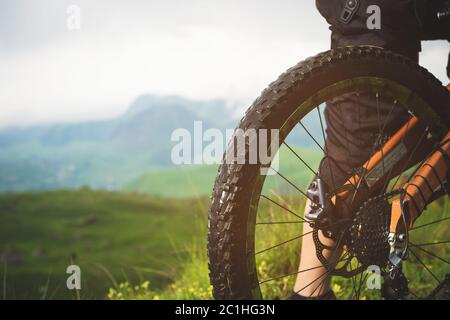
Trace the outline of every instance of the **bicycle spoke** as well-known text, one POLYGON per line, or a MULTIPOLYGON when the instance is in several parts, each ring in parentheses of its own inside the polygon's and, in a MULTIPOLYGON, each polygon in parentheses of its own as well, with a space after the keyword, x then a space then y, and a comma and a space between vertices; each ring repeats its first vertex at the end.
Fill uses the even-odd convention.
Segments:
POLYGON ((313 199, 312 199, 303 191, 288 179, 283 175, 279 172, 271 167, 272 170, 284 180, 298 191, 304 196, 308 199, 313 202, 313 199))
POLYGON ((367 274, 363 276, 363 274, 361 271, 360 281, 359 286, 357 299, 359 300, 360 299, 363 283, 365 283, 368 277, 368 274, 367 274))
MULTIPOLYGON (((356 281, 355 279, 356 275, 353 275, 351 278, 352 287, 352 291, 355 296, 356 296, 356 281)), ((353 267, 351 263, 351 259, 350 261, 349 268, 350 268, 350 272, 352 272, 356 269, 353 269, 353 267)))
POLYGON ((423 299, 420 297, 412 291, 410 291, 408 292, 416 298, 416 299, 421 300, 423 299))
POLYGON ((346 156, 347 162, 350 162, 349 156, 351 155, 349 153, 351 149, 350 146, 349 142, 350 142, 348 138, 348 133, 347 126, 345 125, 343 125, 344 131, 345 141, 347 150, 349 151, 347 153, 346 151, 346 156))
POLYGON ((391 115, 394 109, 397 105, 397 100, 394 100, 391 107, 385 120, 383 124, 382 131, 383 133, 388 123, 389 119, 389 118, 391 115))
MULTIPOLYGON (((420 163, 410 175, 407 180, 408 181, 412 179, 412 178, 422 166, 428 159, 436 150, 434 149, 429 152, 428 153, 423 159, 420 163)), ((439 146, 441 146, 440 144, 439 146)), ((416 146, 417 148, 417 145, 416 146)))
POLYGON ((259 284, 263 284, 269 282, 277 280, 295 275, 297 275, 303 273, 321 268, 324 268, 323 264, 318 266, 309 268, 301 270, 287 274, 264 280, 260 282, 259 283, 259 284))
POLYGON ((319 266, 313 267, 306 269, 301 270, 296 272, 291 273, 276 277, 261 281, 259 284, 263 284, 269 282, 278 280, 295 275, 297 275, 306 272, 318 269, 324 267, 321 265, 319 266))
MULTIPOLYGON (((389 117, 395 106, 395 101, 392 105, 388 114, 383 124, 383 126, 381 126, 381 122, 379 108, 379 93, 377 92, 375 96, 376 96, 377 113, 378 125, 378 135, 379 135, 378 139, 382 139, 382 135, 386 126, 387 126, 388 121, 389 117)), ((372 158, 377 151, 374 147, 373 150, 367 162, 367 165, 363 166, 363 173, 358 182, 356 191, 354 193, 351 200, 350 205, 352 205, 358 193, 362 183, 365 179, 367 174, 367 169, 369 166, 372 159, 372 158)), ((382 156, 381 158, 383 171, 383 177, 385 173, 385 172, 383 148, 383 145, 380 150, 381 150, 382 156)), ((375 141, 376 145, 378 141, 375 141)))
MULTIPOLYGON (((361 290, 362 286, 362 282, 363 272, 360 272, 358 276, 358 274, 355 275, 355 282, 356 286, 355 298, 357 300, 359 300, 361 290), (357 280, 357 279, 359 275, 359 280, 357 280)), ((360 266, 360 264, 358 264, 354 270, 357 270, 360 266)))
POLYGON ((296 224, 309 223, 306 221, 281 221, 277 222, 257 222, 256 225, 270 225, 287 224, 296 224))
POLYGON ((308 130, 303 124, 300 120, 299 123, 306 132, 310 137, 323 152, 325 155, 326 153, 324 149, 317 141, 308 130))
POLYGON ((331 277, 331 273, 329 274, 327 274, 320 282, 309 296, 309 298, 313 297, 313 296, 316 292, 317 291, 321 292, 320 291, 323 287, 326 281, 331 277))
MULTIPOLYGON (((330 273, 323 279, 310 295, 309 297, 312 297, 317 290, 321 291, 320 290, 324 287, 323 286, 328 279, 332 276, 332 270, 328 269, 330 273)), ((344 259, 344 260, 340 259, 337 263, 338 263, 342 262, 347 259, 344 259)))
MULTIPOLYGON (((359 180, 357 185, 356 190, 353 195, 351 200, 350 205, 346 205, 347 208, 352 206, 354 199, 355 201, 356 196, 358 193, 362 183, 362 181, 364 181, 366 174, 365 172, 364 172, 362 176, 359 180)), ((370 163, 370 159, 369 162, 367 165, 367 168, 370 163)), ((364 167, 364 171, 367 171, 365 169, 364 167)))
POLYGON ((450 264, 450 262, 441 257, 440 257, 437 255, 416 245, 413 243, 409 242, 409 246, 410 245, 435 258, 447 264, 450 264))
POLYGON ((426 265, 414 252, 414 251, 410 249, 410 251, 418 262, 427 270, 438 283, 439 284, 440 284, 440 280, 439 279, 426 265))
POLYGON ((423 224, 425 225, 420 225, 416 227, 412 227, 414 228, 410 229, 410 231, 416 230, 430 225, 442 222, 450 219, 450 217, 445 217, 447 218, 440 219, 429 223, 423 224))
MULTIPOLYGON (((339 261, 342 262, 342 261, 346 261, 350 258, 354 258, 352 257, 351 257, 349 252, 345 252, 344 255, 343 253, 339 261)), ((345 264, 344 266, 346 266, 345 264)))
MULTIPOLYGON (((327 271, 311 282, 304 287, 299 290, 295 292, 297 294, 302 291, 304 290, 320 279, 325 275, 328 275, 333 271, 329 269, 331 268, 327 268, 327 271)), ((340 259, 337 263, 342 262, 340 259)))
MULTIPOLYGON (((379 139, 382 139, 381 141, 383 141, 383 134, 384 130, 384 128, 382 132, 381 125, 379 107, 379 94, 377 91, 376 96, 377 113, 379 132, 379 139)), ((382 145, 380 149, 381 153, 381 157, 382 167, 383 177, 385 174, 385 170, 383 146, 382 145)))
POLYGON ((283 143, 304 165, 315 175, 320 178, 320 177, 317 172, 310 167, 294 150, 285 142, 283 142, 283 143))
POLYGON ((450 240, 447 240, 438 242, 427 243, 419 244, 415 244, 415 246, 419 247, 426 246, 430 246, 444 244, 450 243, 450 240))
POLYGON ((308 288, 308 287, 312 285, 324 276, 330 273, 330 271, 328 270, 322 274, 314 280, 299 290, 294 293, 298 294, 302 291, 308 288))
POLYGON ((318 113, 319 120, 322 134, 324 146, 325 146, 326 140, 325 136, 325 132, 322 118, 320 111, 320 106, 317 106, 316 109, 318 113))
MULTIPOLYGON (((285 145, 295 156, 297 158, 316 176, 320 179, 323 180, 323 179, 319 174, 318 172, 312 169, 310 165, 299 156, 297 152, 285 142, 282 143, 285 144, 285 145)), ((331 171, 331 177, 333 185, 333 189, 336 189, 334 182, 333 174, 331 171)), ((351 184, 356 191, 356 186, 352 183, 351 184)))
POLYGON ((262 250, 254 254, 257 255, 268 251, 286 244, 299 239, 309 234, 312 234, 313 232, 314 231, 309 231, 311 232, 308 232, 290 239, 277 244, 273 246, 262 250))
MULTIPOLYGON (((394 109, 397 105, 397 100, 394 100, 386 118, 383 124, 382 132, 384 132, 385 129, 388 123, 390 117, 394 109)), ((383 189, 382 187, 381 192, 384 192, 384 189, 385 191, 390 180, 389 178, 392 172, 394 167, 392 167, 389 171, 388 175, 386 176, 385 181, 383 184, 383 189)), ((384 161, 383 162, 383 166, 384 166, 384 161)), ((384 172, 384 168, 383 167, 383 172, 384 172)), ((384 155, 383 158, 384 159, 384 155)))
POLYGON ((299 219, 305 222, 309 223, 309 221, 305 219, 301 216, 298 214, 294 212, 288 208, 285 207, 274 200, 264 195, 261 195, 259 196, 271 202, 281 208, 285 210, 289 213, 293 215, 299 219))
MULTIPOLYGON (((320 106, 317 106, 317 108, 319 119, 322 135, 324 143, 324 153, 325 156, 329 156, 328 155, 327 151, 325 151, 327 149, 326 146, 326 140, 324 127, 322 117, 320 111, 320 106)), ((331 171, 331 167, 329 167, 330 174, 331 180, 332 185, 333 183, 333 193, 335 189, 336 191, 336 186, 334 174, 332 169, 331 171)))

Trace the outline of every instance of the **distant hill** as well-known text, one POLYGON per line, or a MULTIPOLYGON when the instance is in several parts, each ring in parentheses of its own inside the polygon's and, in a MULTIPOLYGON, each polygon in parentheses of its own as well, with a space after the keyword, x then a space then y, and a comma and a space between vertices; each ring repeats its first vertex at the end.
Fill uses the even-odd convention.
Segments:
POLYGON ((178 128, 192 129, 195 120, 202 120, 204 129, 213 127, 222 129, 235 127, 235 120, 231 117, 232 112, 226 112, 225 102, 221 100, 205 101, 195 101, 175 96, 162 97, 145 95, 138 98, 123 115, 112 120, 67 124, 44 125, 21 129, 0 129, 0 191, 16 191, 76 187, 87 185, 95 188, 116 189, 130 181, 154 169, 171 166, 170 151, 173 145, 170 140, 171 132, 178 128))
MULTIPOLYGON (((202 120, 203 132, 209 128, 218 128, 223 132, 227 129, 233 129, 237 123, 237 119, 233 118, 233 110, 228 109, 224 100, 196 101, 176 96, 168 96, 164 97, 148 95, 144 95, 137 98, 123 115, 110 120, 63 124, 43 125, 19 129, 0 129, 0 191, 19 191, 40 190, 89 186, 93 188, 114 190, 121 189, 125 186, 135 185, 140 181, 140 186, 149 185, 142 176, 148 175, 152 179, 157 179, 163 185, 168 184, 168 177, 164 177, 156 170, 167 169, 164 174, 180 168, 170 168, 174 166, 170 158, 172 148, 176 143, 169 140, 174 129, 183 128, 193 132, 194 121, 202 120)), ((199 179, 194 181, 197 186, 202 183, 208 183, 198 187, 202 194, 211 189, 212 177, 202 170, 212 170, 194 168, 180 171, 181 175, 191 172, 199 179)), ((289 137, 289 143, 294 146, 311 147, 314 143, 299 125, 289 137)), ((301 121, 321 143, 322 134, 316 111, 301 121)), ((136 189, 154 190, 156 194, 165 194, 154 182, 152 187, 140 187, 136 189)), ((191 195, 192 191, 180 192, 183 195, 191 195)), ((171 183, 172 190, 176 189, 171 183)))

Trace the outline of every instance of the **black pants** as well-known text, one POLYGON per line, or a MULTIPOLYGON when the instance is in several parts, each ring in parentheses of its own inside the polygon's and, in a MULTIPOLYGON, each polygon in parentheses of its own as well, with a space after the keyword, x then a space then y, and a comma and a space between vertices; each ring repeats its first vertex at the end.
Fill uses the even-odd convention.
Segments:
MULTIPOLYGON (((369 159, 373 152, 386 137, 395 132, 406 122, 409 117, 405 109, 398 106, 393 106, 393 100, 380 96, 377 102, 374 94, 361 92, 346 94, 326 102, 325 115, 327 127, 327 135, 325 145, 326 157, 322 160, 319 173, 324 182, 332 189, 342 184, 354 173, 354 169, 360 167, 369 159), (383 137, 379 134, 380 125, 385 128, 383 137)), ((351 20, 345 23, 340 20, 341 14, 347 0, 316 0, 316 4, 319 10, 329 23, 332 32, 331 41, 331 48, 353 45, 373 45, 382 47, 407 56, 417 62, 420 49, 420 30, 413 0, 360 0, 358 9, 351 20), (367 6, 377 4, 381 10, 381 30, 369 30, 366 23, 368 15, 367 6)))

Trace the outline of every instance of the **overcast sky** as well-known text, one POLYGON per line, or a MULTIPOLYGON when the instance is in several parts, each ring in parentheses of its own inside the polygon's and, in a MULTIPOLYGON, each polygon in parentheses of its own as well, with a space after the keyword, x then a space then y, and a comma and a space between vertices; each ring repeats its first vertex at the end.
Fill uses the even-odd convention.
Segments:
MULTIPOLYGON (((109 118, 122 113, 137 96, 145 93, 163 95, 175 94, 195 99, 222 98, 246 108, 261 90, 287 68, 307 57, 329 48, 329 27, 315 9, 314 0, 126 0, 69 0, 0 0, 0 127, 64 121, 109 118), (70 31, 67 27, 67 8, 73 4, 81 8, 81 30, 70 31)), ((440 42, 425 46, 422 63, 441 79, 446 81, 444 70, 448 44, 440 42)))

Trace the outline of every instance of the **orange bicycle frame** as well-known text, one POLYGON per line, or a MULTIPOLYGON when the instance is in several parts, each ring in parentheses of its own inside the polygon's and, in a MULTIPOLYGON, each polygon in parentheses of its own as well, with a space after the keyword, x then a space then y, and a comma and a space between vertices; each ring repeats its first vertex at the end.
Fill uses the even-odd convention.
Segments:
POLYGON ((410 181, 404 184, 402 188, 404 196, 399 199, 395 199, 392 204, 391 217, 390 232, 398 232, 403 227, 401 222, 402 218, 402 212, 406 213, 405 220, 406 228, 411 229, 415 220, 418 218, 432 197, 434 192, 442 185, 442 182, 446 180, 449 167, 450 151, 450 130, 442 140, 438 149, 429 157, 421 165, 410 181))
POLYGON ((410 180, 401 187, 400 198, 393 200, 391 208, 391 215, 390 232, 395 233, 403 229, 405 224, 408 229, 412 228, 414 222, 420 215, 436 191, 446 179, 450 164, 450 131, 446 134, 437 147, 432 137, 426 137, 425 140, 418 138, 426 133, 426 128, 419 122, 417 118, 412 116, 385 144, 382 148, 371 157, 362 167, 362 173, 353 175, 346 182, 331 199, 333 205, 344 211, 350 211, 356 208, 371 194, 382 187, 386 188, 386 182, 422 160, 418 168, 410 180), (420 145, 417 141, 423 141, 420 145))

